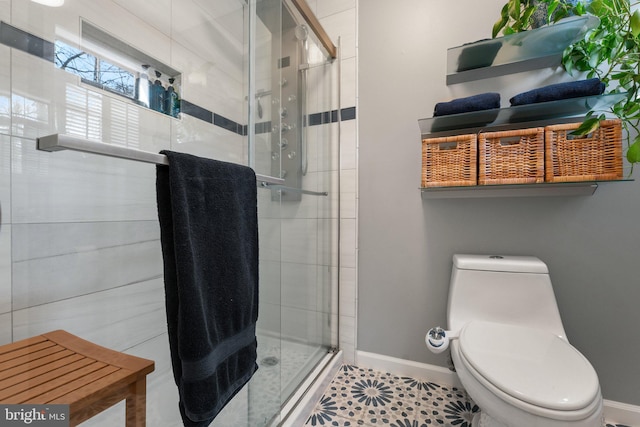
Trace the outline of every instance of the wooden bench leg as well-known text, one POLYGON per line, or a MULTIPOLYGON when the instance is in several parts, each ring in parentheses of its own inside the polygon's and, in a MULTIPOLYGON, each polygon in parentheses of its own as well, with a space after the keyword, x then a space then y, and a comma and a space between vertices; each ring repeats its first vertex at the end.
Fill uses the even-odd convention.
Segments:
POLYGON ((129 393, 126 399, 126 427, 146 427, 146 378, 142 378, 129 386, 129 393))

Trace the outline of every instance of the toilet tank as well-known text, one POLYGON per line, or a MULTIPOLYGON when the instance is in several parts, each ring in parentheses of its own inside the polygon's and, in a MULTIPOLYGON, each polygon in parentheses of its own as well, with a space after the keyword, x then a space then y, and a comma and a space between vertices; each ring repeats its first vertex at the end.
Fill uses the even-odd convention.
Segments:
POLYGON ((534 257, 510 256, 469 255, 455 254, 453 258, 453 263, 449 295, 447 316, 448 330, 459 331, 468 321, 481 320, 544 329, 566 339, 547 267, 542 261, 534 257))

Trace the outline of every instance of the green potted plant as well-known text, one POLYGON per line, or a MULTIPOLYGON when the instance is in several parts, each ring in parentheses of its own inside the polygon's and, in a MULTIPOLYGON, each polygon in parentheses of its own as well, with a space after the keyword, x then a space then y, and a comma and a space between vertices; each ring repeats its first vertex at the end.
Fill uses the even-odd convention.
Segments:
MULTIPOLYGON (((621 120, 627 136, 627 159, 631 164, 640 163, 640 106, 638 99, 640 92, 640 9, 640 0, 599 0, 570 2, 558 0, 509 0, 502 9, 500 19, 493 25, 493 38, 501 32, 506 35, 538 27, 541 13, 548 23, 553 23, 570 15, 581 15, 589 13, 600 18, 600 25, 587 33, 583 39, 568 47, 563 53, 562 64, 565 70, 570 74, 584 73, 587 78, 598 77, 606 85, 608 93, 624 93, 624 97, 611 107, 611 112, 621 120), (629 138, 632 133, 636 135, 632 142, 629 138)), ((597 128, 601 119, 605 118, 605 113, 589 110, 584 121, 575 133, 581 135, 588 134, 597 128)))

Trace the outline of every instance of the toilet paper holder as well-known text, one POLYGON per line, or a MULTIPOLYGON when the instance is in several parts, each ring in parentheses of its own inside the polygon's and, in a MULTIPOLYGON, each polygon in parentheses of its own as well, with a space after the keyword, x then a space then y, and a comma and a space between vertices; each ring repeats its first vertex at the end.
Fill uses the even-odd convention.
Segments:
POLYGON ((425 337, 425 342, 430 351, 437 354, 442 352, 446 350, 449 346, 450 340, 458 338, 458 331, 452 331, 446 330, 438 326, 433 328, 429 329, 425 337))

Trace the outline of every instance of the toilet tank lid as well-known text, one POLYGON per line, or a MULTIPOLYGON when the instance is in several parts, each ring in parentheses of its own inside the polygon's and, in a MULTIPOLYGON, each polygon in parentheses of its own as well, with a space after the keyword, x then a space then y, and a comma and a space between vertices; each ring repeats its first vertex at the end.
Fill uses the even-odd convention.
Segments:
POLYGON ((548 269, 545 263, 536 257, 528 256, 485 255, 454 254, 453 259, 453 264, 457 269, 468 270, 509 272, 548 274, 548 269))

